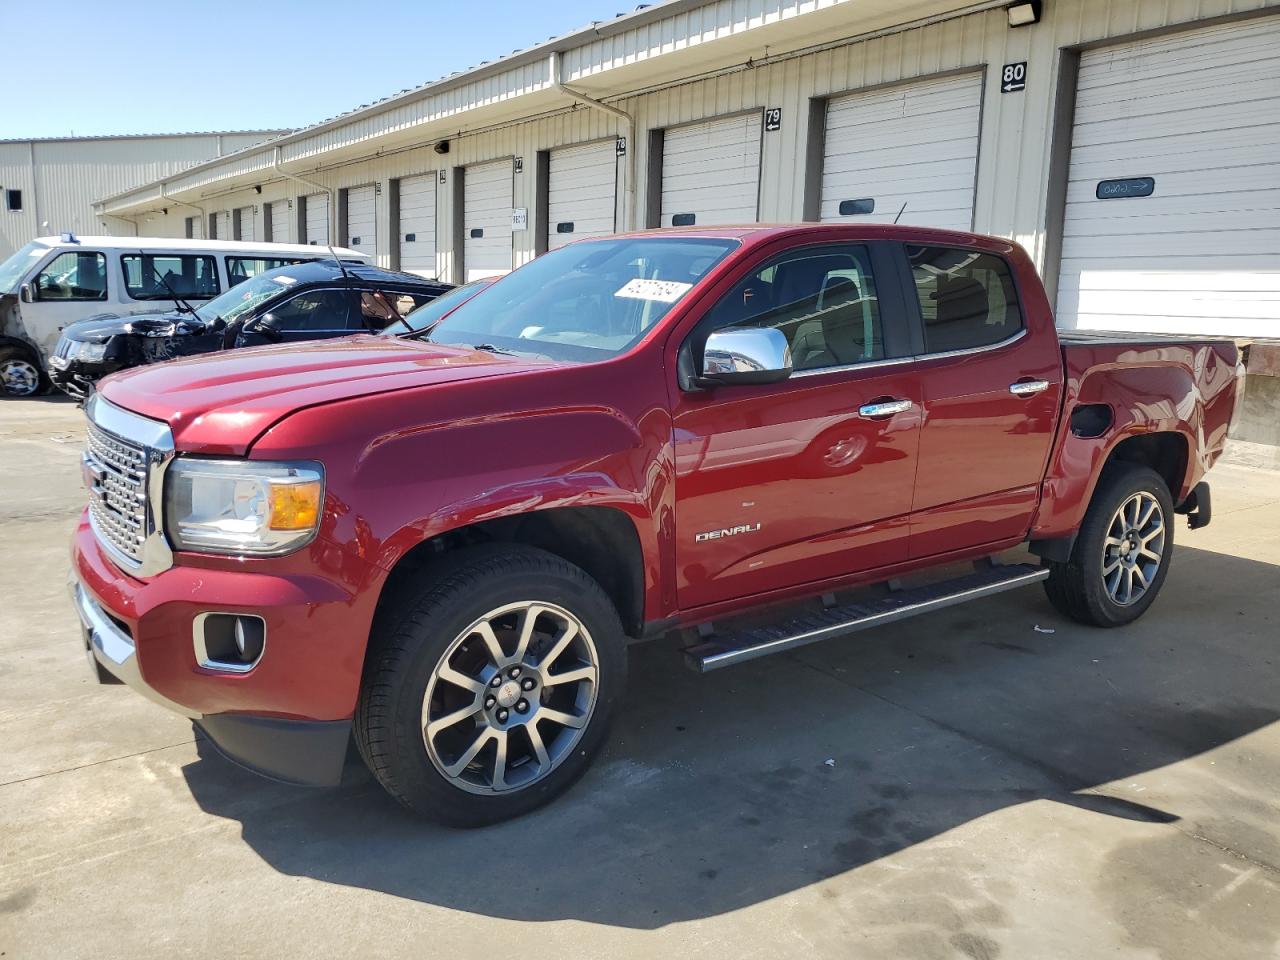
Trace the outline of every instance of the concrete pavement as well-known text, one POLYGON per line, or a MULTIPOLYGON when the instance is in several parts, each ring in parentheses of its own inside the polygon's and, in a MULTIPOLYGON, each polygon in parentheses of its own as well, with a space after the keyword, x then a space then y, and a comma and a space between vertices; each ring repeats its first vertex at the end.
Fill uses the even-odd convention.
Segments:
POLYGON ((569 795, 533 816, 483 831, 452 832, 413 820, 353 763, 340 790, 312 791, 274 784, 232 768, 193 736, 191 725, 120 687, 98 687, 86 668, 65 586, 67 540, 80 506, 80 416, 72 405, 49 400, 0 402, 0 527, 7 557, 0 573, 0 956, 7 958, 389 956, 653 957, 1028 958, 1255 958, 1280 956, 1280 473, 1224 463, 1213 472, 1215 522, 1203 532, 1177 528, 1179 546, 1163 597, 1139 624, 1116 632, 1085 629, 1058 618, 1037 587, 699 678, 682 669, 674 644, 633 649, 629 698, 607 754, 569 795))

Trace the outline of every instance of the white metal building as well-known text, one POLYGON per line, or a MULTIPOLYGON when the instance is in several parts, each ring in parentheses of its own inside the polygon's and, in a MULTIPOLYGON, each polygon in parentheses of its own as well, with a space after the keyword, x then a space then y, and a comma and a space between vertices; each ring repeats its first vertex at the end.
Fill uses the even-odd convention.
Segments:
MULTIPOLYGON (((231 153, 285 131, 268 130, 141 136, 78 137, 0 141, 0 260, 37 236, 57 235, 64 232, 113 235, 145 235, 152 231, 145 218, 98 217, 92 203, 103 196, 156 181, 203 161, 231 153)), ((193 212, 176 206, 165 226, 169 233, 182 234, 183 218, 193 212)))
POLYGON ((1062 326, 1280 338, 1280 0, 1045 0, 1041 3, 860 0, 670 0, 604 22, 105 199, 96 206, 102 216, 149 220, 147 232, 182 235, 194 222, 271 239, 344 244, 370 252, 384 265, 460 280, 502 272, 573 239, 646 226, 754 221, 889 221, 963 228, 1015 238, 1032 252, 1056 300, 1062 326))

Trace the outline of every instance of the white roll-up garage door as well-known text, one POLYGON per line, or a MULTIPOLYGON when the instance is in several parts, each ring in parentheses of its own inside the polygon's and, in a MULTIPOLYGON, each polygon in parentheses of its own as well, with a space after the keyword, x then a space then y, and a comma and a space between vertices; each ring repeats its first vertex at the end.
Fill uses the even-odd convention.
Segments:
POLYGON ((511 222, 513 203, 513 177, 511 160, 466 167, 464 183, 464 265, 467 281, 508 273, 512 266, 512 237, 511 222))
POLYGON ((293 211, 288 200, 276 200, 269 204, 267 216, 270 218, 272 242, 283 243, 289 243, 292 232, 291 225, 293 211))
POLYGON ((304 239, 307 244, 324 245, 329 244, 329 198, 327 193, 317 193, 305 197, 305 217, 306 235, 304 239))
POLYGON ((348 188, 347 193, 347 239, 346 246, 376 258, 377 252, 376 199, 374 185, 370 185, 348 188))
POLYGON ((1081 55, 1068 181, 1057 315, 1061 326, 1115 330, 1273 337, 1280 335, 1280 19, 1272 17, 1087 51, 1081 55))
POLYGON ((745 115, 666 129, 663 137, 661 211, 660 226, 685 225, 707 226, 755 222, 758 218, 761 145, 761 114, 753 113, 745 115))
POLYGON ((232 240, 231 218, 229 211, 220 211, 215 214, 214 234, 213 239, 224 240, 232 240))
POLYGON ((436 178, 434 174, 401 178, 399 189, 399 213, 398 238, 401 270, 435 278, 438 272, 436 260, 436 178))
POLYGON ((830 99, 826 117, 820 217, 823 222, 892 222, 901 215, 899 223, 962 230, 972 228, 982 89, 982 75, 975 73, 894 86, 830 99))
POLYGON ((614 140, 552 150, 549 157, 548 224, 548 249, 554 249, 579 239, 615 233, 617 150, 614 140))
POLYGON ((246 241, 256 241, 254 208, 251 205, 238 209, 239 234, 235 239, 246 241))

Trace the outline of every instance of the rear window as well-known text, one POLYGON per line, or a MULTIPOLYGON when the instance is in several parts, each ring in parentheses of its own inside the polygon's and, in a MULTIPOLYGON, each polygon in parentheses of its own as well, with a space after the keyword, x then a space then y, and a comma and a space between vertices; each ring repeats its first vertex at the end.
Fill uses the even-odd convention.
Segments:
POLYGON ((243 257, 227 256, 226 265, 229 284, 233 286, 265 271, 308 261, 302 258, 243 257))
POLYGON ((1023 321, 1010 269, 1002 258, 982 252, 930 246, 908 246, 907 250, 924 323, 925 346, 928 354, 984 347, 1004 341, 1022 329, 1023 321))
POLYGON ((173 295, 191 299, 208 299, 220 293, 215 257, 205 255, 156 254, 126 254, 121 257, 127 295, 134 300, 171 300, 173 295))

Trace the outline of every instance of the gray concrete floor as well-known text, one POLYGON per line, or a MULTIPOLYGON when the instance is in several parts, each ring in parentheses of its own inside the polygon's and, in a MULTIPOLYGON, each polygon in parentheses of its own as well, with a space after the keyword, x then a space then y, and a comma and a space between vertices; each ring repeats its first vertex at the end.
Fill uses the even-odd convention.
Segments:
POLYGON ((99 687, 90 679, 64 585, 68 536, 79 508, 79 414, 70 403, 0 402, 0 525, 6 556, 0 571, 0 957, 585 957, 1098 958, 1251 958, 1280 956, 1280 614, 1280 473, 1224 463, 1214 471, 1215 524, 1200 533, 1178 529, 1179 548, 1163 597, 1139 624, 1117 632, 1080 629, 1054 614, 1037 587, 700 678, 683 670, 674 645, 634 649, 629 699, 606 756, 568 796, 532 817, 478 832, 452 832, 412 820, 355 765, 337 791, 293 789, 246 775, 209 752, 186 723, 121 687, 99 687))

